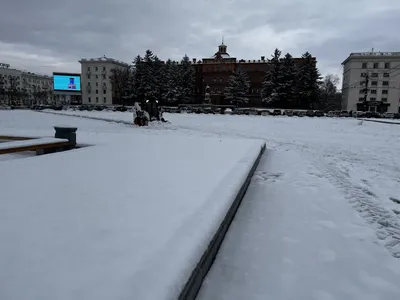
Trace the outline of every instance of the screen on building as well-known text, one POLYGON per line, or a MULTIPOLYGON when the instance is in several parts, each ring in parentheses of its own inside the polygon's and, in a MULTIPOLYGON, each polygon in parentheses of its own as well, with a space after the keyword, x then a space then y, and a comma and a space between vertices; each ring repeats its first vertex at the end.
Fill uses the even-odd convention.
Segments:
POLYGON ((74 74, 73 75, 69 74, 53 74, 53 87, 54 91, 65 91, 80 92, 81 90, 81 80, 80 75, 74 74))

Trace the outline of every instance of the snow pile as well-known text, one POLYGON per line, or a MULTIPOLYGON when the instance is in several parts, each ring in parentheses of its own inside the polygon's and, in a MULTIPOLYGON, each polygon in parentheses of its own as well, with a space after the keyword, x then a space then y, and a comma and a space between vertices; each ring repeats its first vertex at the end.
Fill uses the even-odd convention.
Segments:
MULTIPOLYGON (((96 145, 71 151, 21 159, 0 162, 0 239, 2 243, 0 250, 0 299, 86 299, 175 299, 206 248, 233 199, 238 186, 246 175, 261 148, 263 141, 212 138, 184 137, 166 132, 162 135, 145 135, 138 131, 134 134, 125 132, 124 126, 119 125, 122 133, 116 134, 97 134, 96 139, 86 133, 77 136, 85 141, 96 141, 96 145)), ((33 118, 44 114, 30 113, 33 118)), ((10 123, 8 129, 20 126, 10 123)), ((48 116, 53 119, 66 117, 48 116)), ((88 123, 96 121, 80 120, 88 123)))

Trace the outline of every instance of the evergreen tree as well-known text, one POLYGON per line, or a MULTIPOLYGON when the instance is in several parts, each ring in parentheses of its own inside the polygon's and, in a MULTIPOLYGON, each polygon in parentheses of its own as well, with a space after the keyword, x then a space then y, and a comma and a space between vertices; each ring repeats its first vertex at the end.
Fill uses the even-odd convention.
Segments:
POLYGON ((299 87, 300 93, 300 107, 307 109, 314 109, 320 98, 320 92, 321 76, 316 66, 316 62, 310 53, 308 51, 302 55, 302 60, 300 70, 299 87))
POLYGON ((247 96, 250 86, 250 82, 246 73, 243 70, 239 69, 231 75, 224 93, 226 98, 233 104, 237 106, 242 105, 248 103, 249 99, 247 96))
POLYGON ((146 50, 144 57, 137 56, 134 61, 134 80, 135 92, 138 99, 144 105, 145 100, 149 99, 154 100, 161 100, 165 84, 163 84, 164 64, 151 50, 146 50))
POLYGON ((282 92, 282 64, 280 56, 281 56, 281 52, 279 49, 275 49, 274 53, 269 61, 270 65, 269 66, 269 70, 266 74, 263 81, 262 86, 262 90, 261 94, 263 102, 273 106, 279 105, 280 95, 282 92))
POLYGON ((168 103, 174 104, 178 103, 180 98, 181 98, 181 90, 178 84, 178 80, 179 70, 177 63, 172 61, 169 59, 166 63, 164 67, 164 72, 163 72, 165 77, 164 79, 165 87, 163 91, 162 97, 163 101, 167 102, 168 103))
POLYGON ((179 85, 181 96, 180 94, 182 103, 193 103, 194 101, 195 76, 195 72, 190 61, 189 57, 186 55, 181 59, 179 74, 177 74, 179 79, 179 85))
POLYGON ((281 77, 281 85, 279 99, 282 108, 293 108, 295 102, 296 94, 296 88, 297 68, 294 59, 288 52, 282 60, 281 77))

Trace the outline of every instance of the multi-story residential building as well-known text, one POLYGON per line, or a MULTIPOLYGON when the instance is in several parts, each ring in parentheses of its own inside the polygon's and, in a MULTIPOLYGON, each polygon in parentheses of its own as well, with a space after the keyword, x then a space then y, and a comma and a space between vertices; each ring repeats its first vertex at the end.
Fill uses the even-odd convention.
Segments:
POLYGON ((53 101, 53 77, 45 75, 41 75, 30 72, 22 72, 22 82, 21 87, 22 95, 22 102, 27 105, 32 103, 51 104, 53 101))
POLYGON ((81 75, 82 97, 82 104, 88 104, 111 105, 116 103, 116 99, 114 97, 110 77, 112 73, 112 69, 121 68, 128 68, 129 64, 110 58, 104 57, 99 58, 83 59, 79 61, 81 64, 81 75))
POLYGON ((342 94, 342 109, 349 111, 371 111, 383 113, 388 112, 396 113, 400 112, 399 104, 400 96, 400 52, 373 52, 353 53, 342 63, 343 67, 342 94))
POLYGON ((51 102, 52 98, 52 77, 19 70, 11 68, 8 64, 0 64, 0 102, 3 104, 7 104, 11 102, 12 105, 29 105, 35 102, 40 103, 51 102))

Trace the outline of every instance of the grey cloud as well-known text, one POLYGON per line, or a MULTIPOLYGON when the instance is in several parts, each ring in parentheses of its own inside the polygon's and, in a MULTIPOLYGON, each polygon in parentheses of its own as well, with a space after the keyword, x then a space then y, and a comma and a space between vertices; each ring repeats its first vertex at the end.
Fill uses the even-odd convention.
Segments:
POLYGON ((398 19, 400 4, 397 0, 387 1, 383 4, 370 0, 338 0, 334 1, 296 0, 264 1, 260 0, 206 0, 202 1, 188 0, 150 0, 140 1, 118 0, 71 0, 67 1, 39 0, 34 1, 14 0, 3 3, 0 24, 0 54, 18 64, 50 72, 66 68, 79 68, 78 60, 82 57, 96 57, 105 55, 129 62, 138 54, 143 54, 148 47, 164 59, 170 57, 177 59, 185 54, 199 58, 211 56, 215 52, 223 34, 229 51, 236 58, 257 59, 262 55, 269 57, 275 47, 281 48, 284 53, 288 51, 297 56, 308 50, 317 57, 321 67, 331 70, 339 66, 349 53, 375 47, 383 51, 395 51, 400 49, 400 38, 397 38, 398 19), (39 56, 22 57, 19 61, 15 56, 4 55, 10 51, 1 48, 4 43, 14 46, 18 53, 35 53, 39 56))

